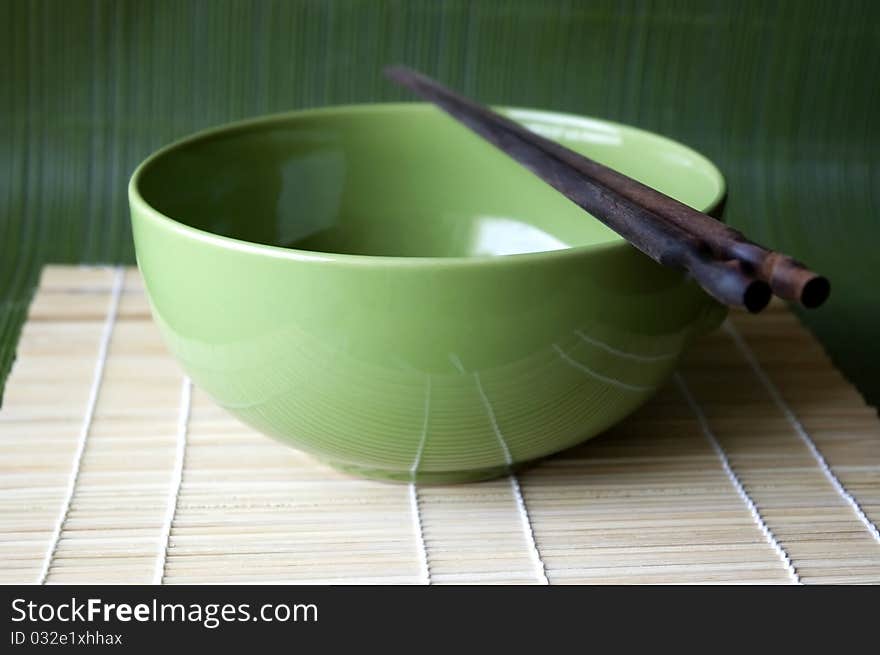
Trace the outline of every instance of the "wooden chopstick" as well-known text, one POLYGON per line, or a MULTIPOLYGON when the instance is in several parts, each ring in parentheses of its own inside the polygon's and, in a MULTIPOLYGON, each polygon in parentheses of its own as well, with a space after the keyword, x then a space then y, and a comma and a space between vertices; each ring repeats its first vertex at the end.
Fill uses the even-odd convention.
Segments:
POLYGON ((826 300, 830 287, 826 279, 816 275, 788 257, 753 244, 742 235, 712 218, 634 180, 543 137, 471 100, 451 91, 428 77, 404 67, 396 66, 385 69, 389 78, 405 86, 436 105, 507 154, 622 236, 638 249, 662 264, 687 270, 708 293, 724 304, 745 307, 754 313, 763 309, 769 301, 772 287, 783 298, 800 300, 805 306, 817 306, 826 300))
POLYGON ((798 302, 809 309, 822 305, 830 294, 830 282, 787 255, 768 249, 751 241, 743 234, 718 220, 617 171, 566 148, 556 142, 547 140, 548 149, 556 155, 585 174, 616 190, 626 197, 702 240, 718 259, 739 261, 749 271, 768 283, 773 293, 784 299, 798 302))

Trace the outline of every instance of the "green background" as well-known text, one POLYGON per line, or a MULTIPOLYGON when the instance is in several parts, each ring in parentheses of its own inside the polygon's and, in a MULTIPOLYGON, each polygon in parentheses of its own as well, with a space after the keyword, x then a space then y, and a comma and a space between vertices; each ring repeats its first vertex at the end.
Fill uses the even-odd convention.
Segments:
POLYGON ((486 2, 382 1, 196 2, 0 0, 0 381, 5 379, 40 266, 45 262, 134 262, 124 187, 135 164, 160 145, 200 128, 256 114, 329 104, 405 99, 406 95, 380 76, 384 64, 407 63, 485 102, 562 110, 630 123, 671 136, 700 150, 717 162, 729 181, 728 220, 757 240, 797 256, 833 279, 834 291, 828 305, 803 317, 822 339, 837 362, 874 405, 880 401, 880 350, 874 344, 880 328, 879 255, 876 251, 880 197, 880 2, 716 1, 611 2, 539 1, 486 2))

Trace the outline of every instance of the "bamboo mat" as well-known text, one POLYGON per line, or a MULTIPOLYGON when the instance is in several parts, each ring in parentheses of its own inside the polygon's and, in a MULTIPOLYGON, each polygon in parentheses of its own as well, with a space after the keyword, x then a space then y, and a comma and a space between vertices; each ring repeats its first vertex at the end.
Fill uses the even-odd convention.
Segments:
POLYGON ((695 343, 672 382, 638 413, 606 434, 510 478, 462 486, 417 487, 360 480, 341 474, 240 424, 190 385, 165 349, 152 322, 138 273, 133 269, 46 267, 23 331, 0 418, 0 580, 5 583, 702 583, 880 583, 880 421, 830 362, 817 342, 780 303, 758 317, 734 314, 725 327, 695 343))

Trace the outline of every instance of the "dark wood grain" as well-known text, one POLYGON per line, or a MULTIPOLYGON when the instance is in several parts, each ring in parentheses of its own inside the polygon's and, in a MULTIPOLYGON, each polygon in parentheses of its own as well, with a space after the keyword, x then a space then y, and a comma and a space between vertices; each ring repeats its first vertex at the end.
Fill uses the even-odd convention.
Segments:
POLYGON ((773 292, 785 299, 796 300, 810 308, 823 304, 830 290, 829 282, 789 257, 754 244, 743 235, 713 218, 614 170, 541 136, 477 103, 450 90, 424 75, 402 66, 386 68, 388 77, 433 103, 510 156, 561 193, 621 235, 637 248, 661 264, 687 270, 707 292, 721 302, 756 312, 764 308, 773 292))

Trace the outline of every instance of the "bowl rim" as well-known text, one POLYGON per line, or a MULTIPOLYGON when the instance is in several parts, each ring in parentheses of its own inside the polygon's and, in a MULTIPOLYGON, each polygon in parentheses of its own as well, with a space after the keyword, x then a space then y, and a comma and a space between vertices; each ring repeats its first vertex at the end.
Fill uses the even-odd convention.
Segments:
MULTIPOLYGON (((616 234, 608 241, 553 250, 501 255, 482 255, 445 257, 370 255, 311 251, 254 242, 227 236, 194 227, 160 212, 144 199, 139 190, 139 183, 146 170, 174 151, 197 142, 307 117, 395 111, 441 111, 430 104, 421 102, 398 102, 394 103, 367 103, 336 105, 280 112, 218 125, 188 135, 172 142, 153 152, 136 167, 129 180, 128 195, 133 220, 140 214, 183 236, 224 249, 295 261, 326 262, 353 265, 382 265, 398 267, 452 267, 491 266, 565 259, 586 254, 618 250, 627 252, 631 247, 624 238, 616 234)), ((707 206, 698 209, 708 212, 718 207, 727 195, 726 181, 719 169, 709 158, 687 145, 658 133, 625 124, 594 117, 543 109, 508 106, 492 107, 514 118, 519 117, 543 122, 609 128, 619 132, 651 140, 687 153, 716 183, 717 191, 707 206)))

